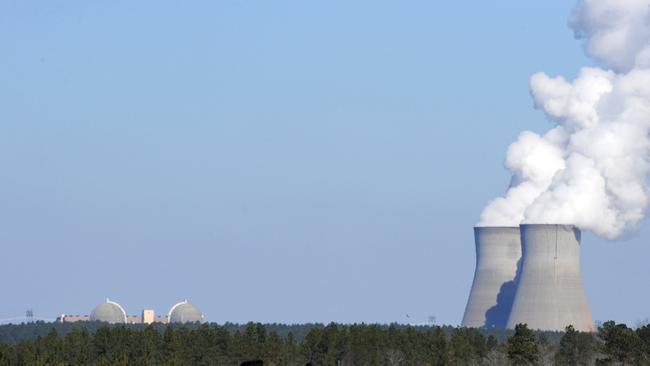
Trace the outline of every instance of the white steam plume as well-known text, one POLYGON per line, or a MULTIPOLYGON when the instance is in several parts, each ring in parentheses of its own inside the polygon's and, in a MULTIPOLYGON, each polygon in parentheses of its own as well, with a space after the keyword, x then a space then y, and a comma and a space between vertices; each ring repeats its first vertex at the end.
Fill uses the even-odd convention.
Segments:
POLYGON ((579 2, 576 8, 569 19, 569 23, 573 29, 577 38, 586 38, 585 49, 587 54, 601 61, 606 65, 618 71, 624 72, 636 68, 650 68, 650 28, 649 7, 650 3, 646 0, 584 0, 579 2))
POLYGON ((650 166, 650 0, 586 0, 579 2, 570 19, 570 23, 578 36, 585 38, 585 51, 611 69, 583 68, 575 80, 569 82, 560 76, 552 77, 539 72, 531 77, 530 88, 536 107, 542 110, 556 125, 543 136, 525 131, 508 149, 505 166, 514 174, 506 196, 497 198, 489 203, 481 214, 480 226, 513 226, 522 223, 558 223, 573 224, 610 239, 615 239, 642 219, 649 200, 646 182, 650 166))

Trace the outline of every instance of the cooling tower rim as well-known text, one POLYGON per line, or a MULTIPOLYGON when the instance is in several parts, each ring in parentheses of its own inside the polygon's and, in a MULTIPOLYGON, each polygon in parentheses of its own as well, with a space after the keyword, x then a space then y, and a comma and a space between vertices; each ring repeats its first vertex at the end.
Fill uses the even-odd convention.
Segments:
POLYGON ((553 231, 553 230, 557 233, 558 231, 565 232, 572 232, 575 238, 579 245, 581 245, 582 230, 577 226, 573 224, 520 224, 520 231, 522 238, 522 245, 526 247, 526 240, 523 239, 529 235, 534 235, 533 232, 542 231, 553 231))
POLYGON ((499 225, 495 226, 485 225, 476 225, 475 224, 474 229, 518 229, 519 227, 519 225, 511 226, 499 225))
POLYGON ((473 230, 475 236, 489 235, 494 234, 503 234, 520 235, 520 226, 474 226, 473 230))
POLYGON ((560 227, 580 230, 580 229, 577 225, 573 224, 569 224, 549 223, 523 223, 518 226, 522 229, 528 227, 560 227))
POLYGON ((577 225, 573 224, 548 223, 547 223, 521 223, 523 224, 507 226, 509 225, 476 225, 472 227, 475 229, 520 229, 524 227, 565 227, 570 228, 581 229, 577 225))

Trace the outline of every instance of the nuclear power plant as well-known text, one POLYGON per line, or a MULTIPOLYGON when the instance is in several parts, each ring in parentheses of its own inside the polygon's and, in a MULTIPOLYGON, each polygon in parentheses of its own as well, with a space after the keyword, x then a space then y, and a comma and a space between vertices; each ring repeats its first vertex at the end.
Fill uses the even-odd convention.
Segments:
POLYGON ((568 325, 573 325, 576 330, 593 332, 595 327, 582 282, 580 270, 580 230, 573 225, 539 224, 523 224, 518 227, 478 227, 474 228, 476 248, 476 270, 462 325, 468 327, 506 328, 513 329, 517 323, 526 323, 531 329, 562 331, 568 325))
POLYGON ((55 321, 65 323, 84 321, 97 321, 106 322, 112 324, 134 324, 169 323, 176 324, 204 322, 204 315, 197 307, 186 300, 179 302, 172 306, 166 316, 155 315, 154 309, 146 309, 142 310, 141 315, 127 315, 123 306, 116 302, 106 298, 106 301, 97 305, 91 312, 90 315, 73 315, 61 314, 55 321))

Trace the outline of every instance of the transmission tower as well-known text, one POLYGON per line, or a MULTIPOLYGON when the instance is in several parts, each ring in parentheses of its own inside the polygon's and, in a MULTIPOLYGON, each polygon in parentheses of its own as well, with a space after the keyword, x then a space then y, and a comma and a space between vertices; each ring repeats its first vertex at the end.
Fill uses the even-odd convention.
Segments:
POLYGON ((34 321, 34 315, 33 310, 34 309, 30 308, 28 309, 27 309, 25 314, 27 323, 33 323, 34 321))

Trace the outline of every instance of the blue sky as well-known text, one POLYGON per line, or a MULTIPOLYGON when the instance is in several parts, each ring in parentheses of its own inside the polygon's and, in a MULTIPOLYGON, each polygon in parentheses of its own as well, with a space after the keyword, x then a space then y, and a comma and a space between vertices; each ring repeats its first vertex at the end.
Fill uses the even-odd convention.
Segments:
MULTIPOLYGON (((506 148, 522 130, 545 131, 550 124, 533 108, 527 85, 530 74, 539 71, 573 77, 582 66, 591 64, 565 22, 573 4, 565 1, 432 2, 428 1, 196 1, 118 1, 110 2, 9 0, 0 3, 0 237, 2 251, 0 319, 16 316, 32 306, 37 316, 53 317, 60 312, 86 314, 107 296, 122 303, 130 314, 152 306, 159 314, 184 297, 197 304, 211 321, 317 322, 424 322, 432 314, 441 323, 460 323, 474 271, 473 227, 485 202, 506 190, 509 177, 502 164, 506 148)), ((587 234, 583 236, 583 274, 594 317, 634 323, 648 317, 648 224, 644 222, 637 232, 621 242, 608 242, 587 234)))

